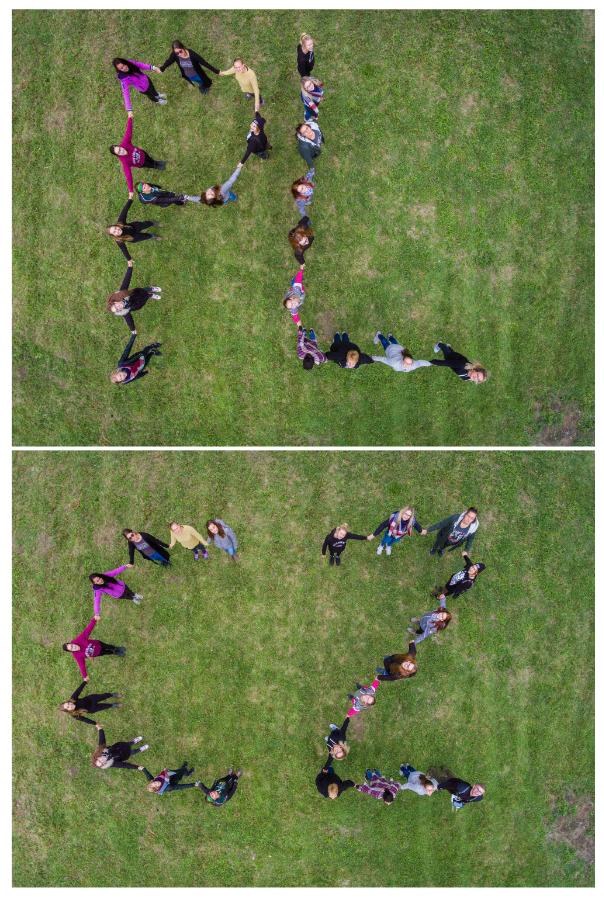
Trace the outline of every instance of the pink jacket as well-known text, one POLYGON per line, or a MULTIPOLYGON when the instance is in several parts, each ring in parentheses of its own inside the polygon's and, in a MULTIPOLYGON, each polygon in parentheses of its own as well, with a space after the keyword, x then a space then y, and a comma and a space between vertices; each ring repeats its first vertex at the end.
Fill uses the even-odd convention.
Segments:
MULTIPOLYGON (((126 586, 124 582, 118 580, 116 584, 108 584, 101 586, 93 586, 94 602, 94 615, 100 615, 102 594, 118 599, 122 597, 126 586)), ((107 576, 114 577, 118 575, 127 568, 123 565, 113 570, 102 573, 107 576)))
POLYGON ((133 192, 134 189, 131 168, 143 167, 145 165, 146 155, 143 149, 132 144, 133 118, 128 118, 125 132, 122 140, 119 145, 127 150, 127 156, 122 156, 118 157, 126 179, 129 192, 133 192))
MULTIPOLYGON (((118 78, 121 88, 125 107, 127 111, 131 111, 132 107, 130 95, 130 86, 133 86, 139 92, 143 93, 149 88, 149 80, 147 76, 143 74, 135 73, 137 74, 127 74, 122 77, 118 74, 118 78)), ((152 70, 153 65, 130 59, 128 61, 143 70, 152 70)))
POLYGON ((67 643, 76 643, 81 649, 77 651, 72 651, 72 655, 77 663, 83 678, 87 678, 87 671, 85 661, 86 658, 92 658, 101 654, 101 645, 100 641, 88 639, 96 625, 96 621, 93 617, 85 629, 77 636, 67 643))

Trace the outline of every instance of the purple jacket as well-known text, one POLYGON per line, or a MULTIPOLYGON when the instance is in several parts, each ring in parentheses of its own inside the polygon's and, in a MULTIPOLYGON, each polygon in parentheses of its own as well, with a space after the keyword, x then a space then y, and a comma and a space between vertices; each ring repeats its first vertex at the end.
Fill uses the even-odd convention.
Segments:
MULTIPOLYGON (((124 582, 117 580, 117 584, 107 584, 100 586, 93 585, 94 601, 94 615, 100 615, 101 611, 101 602, 102 594, 106 594, 111 597, 118 599, 122 597, 126 586, 124 582)), ((112 577, 116 576, 126 569, 125 564, 113 570, 103 573, 104 575, 112 577)))
MULTIPOLYGON (((133 110, 130 95, 130 86, 134 87, 139 92, 143 93, 149 88, 149 79, 146 75, 140 74, 124 74, 118 73, 117 77, 120 83, 123 96, 125 109, 129 111, 133 110)), ((143 70, 152 70, 153 65, 130 59, 128 61, 143 70)))

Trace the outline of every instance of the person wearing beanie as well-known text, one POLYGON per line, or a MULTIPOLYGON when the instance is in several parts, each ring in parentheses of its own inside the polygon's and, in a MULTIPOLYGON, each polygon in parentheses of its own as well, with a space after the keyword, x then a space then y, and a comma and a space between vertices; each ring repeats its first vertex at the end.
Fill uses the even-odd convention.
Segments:
POLYGON ((272 148, 264 131, 266 120, 257 112, 251 123, 246 139, 247 145, 245 153, 241 160, 242 166, 252 154, 264 160, 268 159, 270 149, 272 148))
POLYGON ((160 185, 144 182, 139 182, 135 185, 139 201, 144 204, 152 204, 165 208, 173 204, 179 206, 183 206, 188 202, 200 203, 201 199, 199 195, 178 194, 170 191, 164 190, 160 185))
POLYGON ((451 576, 444 588, 437 592, 436 596, 440 599, 449 596, 456 598, 473 587, 478 576, 486 567, 484 563, 473 563, 468 554, 465 550, 461 552, 465 560, 464 568, 451 576))

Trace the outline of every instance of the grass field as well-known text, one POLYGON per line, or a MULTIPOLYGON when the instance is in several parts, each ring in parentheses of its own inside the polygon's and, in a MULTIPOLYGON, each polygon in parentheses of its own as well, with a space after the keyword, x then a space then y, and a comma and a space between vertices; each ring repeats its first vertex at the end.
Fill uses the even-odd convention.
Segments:
POLYGON ((18 886, 195 885, 573 886, 593 884, 593 525, 593 460, 591 454, 316 454, 16 454, 14 514, 14 882, 18 886), (439 560, 429 555, 430 538, 416 538, 388 558, 375 556, 375 544, 349 544, 341 569, 330 569, 320 555, 322 537, 342 519, 356 531, 369 531, 400 503, 415 502, 422 525, 474 502, 482 520, 472 555, 488 567, 471 593, 451 604, 456 617, 445 634, 419 647, 419 675, 409 683, 382 685, 375 708, 350 724, 352 754, 339 767, 342 776, 361 779, 367 765, 395 775, 401 762, 448 767, 460 776, 487 784, 486 801, 453 814, 447 794, 428 800, 404 793, 391 808, 350 791, 334 804, 318 795, 313 780, 324 759, 326 726, 345 714, 347 692, 401 645, 409 618, 430 608, 429 590, 456 570, 458 555, 439 560), (122 527, 146 528, 165 537, 171 516, 201 526, 209 515, 220 515, 235 527, 242 545, 239 565, 218 554, 197 564, 178 547, 170 571, 137 564, 127 581, 146 596, 140 607, 108 600, 97 636, 127 646, 127 657, 92 661, 91 687, 125 692, 125 708, 104 715, 110 741, 144 734, 152 745, 144 763, 154 771, 189 760, 203 780, 223 773, 231 762, 245 769, 237 796, 222 810, 209 808, 196 793, 152 798, 138 772, 95 772, 89 765, 95 730, 66 720, 55 708, 78 684, 76 666, 59 647, 89 621, 92 605, 87 573, 125 561, 122 527))
MULTIPOLYGON (((455 12, 247 11, 68 11, 14 13, 14 258, 14 439, 16 444, 326 445, 333 444, 592 444, 593 440, 593 13, 542 11, 455 12), (103 234, 126 200, 125 181, 107 146, 121 138, 126 117, 110 61, 117 54, 162 63, 177 36, 222 68, 240 53, 258 72, 274 154, 269 162, 249 161, 237 185, 239 204, 220 210, 194 207, 159 211, 165 242, 135 247, 135 284, 161 284, 166 299, 137 316, 141 340, 163 340, 164 356, 144 381, 120 390, 107 381, 128 336, 125 327, 105 311, 105 296, 119 287, 124 268, 121 255, 103 234), (288 185, 305 172, 292 133, 301 116, 294 49, 302 29, 316 35, 316 73, 328 86, 320 120, 327 142, 319 164, 312 216, 317 236, 308 258, 305 323, 315 327, 324 347, 336 328, 344 328, 368 351, 376 328, 391 329, 418 357, 431 358, 434 340, 445 339, 492 370, 492 379, 482 387, 461 384, 449 371, 420 371, 406 378, 379 364, 346 373, 331 364, 306 374, 295 357, 295 334, 280 301, 295 268, 286 233, 297 220, 288 185)), ((194 193, 229 175, 243 151, 251 111, 233 79, 217 79, 208 98, 188 90, 174 69, 154 80, 170 99, 162 109, 135 95, 135 140, 169 165, 159 183, 194 193)))

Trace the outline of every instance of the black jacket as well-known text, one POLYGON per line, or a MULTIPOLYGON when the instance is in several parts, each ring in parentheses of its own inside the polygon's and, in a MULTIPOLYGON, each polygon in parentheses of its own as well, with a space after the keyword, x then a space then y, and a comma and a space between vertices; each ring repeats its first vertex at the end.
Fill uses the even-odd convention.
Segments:
POLYGON ((438 790, 446 790, 451 794, 457 796, 465 804, 473 802, 478 802, 483 799, 483 795, 475 797, 470 796, 472 785, 458 778, 452 777, 438 784, 438 790))
MULTIPOLYGON (((187 48, 195 73, 200 77, 202 85, 206 88, 212 86, 212 81, 205 72, 203 67, 207 68, 214 73, 218 74, 219 70, 214 67, 194 51, 189 48, 187 48)), ((160 67, 160 71, 164 71, 175 62, 179 64, 180 60, 173 50, 168 58, 160 67)), ((181 76, 187 80, 184 70, 179 66, 181 76)))
POLYGON ((351 342, 345 343, 341 341, 338 343, 332 343, 329 350, 326 354, 327 359, 336 363, 342 368, 346 368, 346 356, 349 351, 354 350, 359 351, 359 361, 353 368, 357 369, 360 365, 374 363, 372 357, 360 351, 359 346, 351 342))
MULTIPOLYGON (((147 533, 140 532, 142 538, 155 550, 162 555, 165 559, 169 560, 170 556, 168 550, 167 552, 168 544, 157 538, 147 533)), ((134 562, 134 555, 135 549, 144 556, 144 554, 130 541, 128 541, 129 555, 129 561, 132 565, 134 562)))
POLYGON ((330 754, 325 765, 315 779, 316 786, 318 790, 324 797, 328 798, 328 787, 332 784, 338 785, 338 796, 349 788, 354 787, 354 781, 350 780, 343 781, 333 770, 332 765, 332 758, 330 754))
POLYGON ((244 164, 251 154, 257 154, 265 152, 268 146, 268 139, 263 130, 266 120, 257 112, 253 121, 257 123, 260 128, 260 134, 255 134, 250 131, 247 140, 247 147, 244 155, 241 160, 241 163, 244 164))
POLYGON ((315 62, 314 55, 314 51, 310 51, 306 53, 303 50, 301 44, 298 44, 297 51, 297 65, 298 71, 301 76, 307 76, 311 74, 315 62))
POLYGON ((343 539, 336 539, 334 535, 335 529, 333 529, 325 538, 322 548, 322 555, 326 556, 326 551, 328 547, 331 555, 335 554, 340 555, 344 550, 348 540, 366 540, 366 536, 356 534, 348 531, 343 539))

